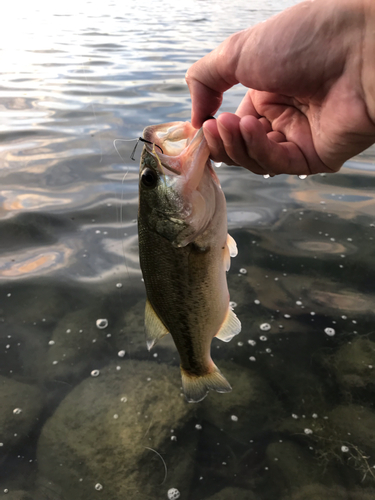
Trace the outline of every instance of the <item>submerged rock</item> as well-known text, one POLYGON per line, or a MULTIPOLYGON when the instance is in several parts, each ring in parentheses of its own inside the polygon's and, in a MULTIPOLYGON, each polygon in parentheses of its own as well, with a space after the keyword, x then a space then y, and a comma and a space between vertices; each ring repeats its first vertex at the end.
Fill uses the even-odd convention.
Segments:
POLYGON ((338 486, 326 487, 320 484, 311 484, 300 489, 291 496, 283 497, 282 500, 373 500, 375 497, 375 489, 362 489, 348 490, 338 486))
POLYGON ((340 385, 345 389, 362 388, 371 385, 374 387, 375 381, 375 343, 366 338, 359 338, 341 347, 335 355, 326 360, 326 364, 333 370, 340 385))
POLYGON ((35 500, 33 496, 29 493, 28 492, 19 490, 15 491, 10 491, 4 490, 4 495, 0 494, 0 498, 4 498, 4 500, 35 500))
POLYGON ((91 367, 107 356, 110 350, 110 344, 106 336, 110 328, 103 330, 99 330, 96 325, 96 321, 98 317, 98 311, 91 307, 68 313, 58 323, 49 342, 49 346, 45 363, 44 376, 47 381, 57 379, 67 382, 75 382, 80 379, 85 372, 89 372, 91 367))
POLYGON ((0 454, 9 452, 10 448, 18 444, 18 442, 25 438, 38 422, 38 418, 43 408, 43 397, 41 392, 37 387, 19 382, 9 378, 0 376, 0 399, 1 403, 0 422, 0 443, 2 443, 0 450, 0 454))
POLYGON ((200 418, 209 422, 219 429, 223 429, 227 435, 243 441, 253 438, 273 426, 283 412, 275 394, 264 379, 254 371, 239 366, 231 362, 220 361, 219 367, 232 386, 232 393, 221 394, 211 391, 205 400, 200 404, 198 409, 200 418))
POLYGON ((86 379, 69 394, 43 428, 38 445, 37 457, 41 479, 51 483, 57 492, 60 488, 68 500, 86 500, 101 491, 106 500, 156 498, 167 498, 168 488, 177 488, 181 491, 188 490, 194 467, 193 452, 198 433, 181 431, 196 412, 197 405, 188 404, 181 395, 179 369, 151 362, 128 361, 122 364, 122 370, 117 370, 114 364, 100 371, 99 376, 86 379))
POLYGON ((206 498, 205 500, 257 500, 257 498, 252 491, 240 488, 231 487, 227 487, 216 493, 212 496, 206 498))
POLYGON ((269 444, 266 453, 270 471, 272 475, 273 486, 278 485, 277 491, 283 494, 287 492, 291 493, 297 489, 310 484, 318 480, 327 484, 334 484, 340 477, 335 477, 322 467, 319 464, 311 450, 291 441, 285 441, 284 440, 269 444))

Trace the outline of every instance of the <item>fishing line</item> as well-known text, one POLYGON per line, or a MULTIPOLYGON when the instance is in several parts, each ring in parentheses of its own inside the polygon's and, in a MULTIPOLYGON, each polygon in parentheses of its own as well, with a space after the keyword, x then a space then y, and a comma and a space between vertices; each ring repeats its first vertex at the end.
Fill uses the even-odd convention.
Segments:
POLYGON ((165 481, 167 477, 167 467, 165 461, 161 455, 160 453, 153 449, 148 447, 144 447, 147 449, 154 452, 155 453, 159 456, 163 463, 165 471, 165 475, 163 480, 161 484, 160 482, 160 485, 164 484, 165 481))

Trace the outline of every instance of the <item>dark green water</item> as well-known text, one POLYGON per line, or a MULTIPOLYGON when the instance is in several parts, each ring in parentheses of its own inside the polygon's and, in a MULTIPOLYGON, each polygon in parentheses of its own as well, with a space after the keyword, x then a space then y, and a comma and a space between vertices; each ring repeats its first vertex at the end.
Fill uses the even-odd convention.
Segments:
MULTIPOLYGON (((228 344, 213 340, 212 357, 233 386, 232 394, 211 394, 200 404, 188 405, 182 396, 177 354, 171 339, 163 339, 150 354, 146 348, 143 330, 144 291, 138 258, 137 226, 138 164, 129 160, 134 143, 119 140, 138 137, 146 125, 190 118, 190 100, 183 76, 188 66, 233 32, 264 19, 295 2, 179 2, 160 1, 149 4, 138 2, 101 4, 84 0, 57 6, 34 3, 10 10, 1 35, 2 80, 0 88, 0 363, 0 497, 13 500, 160 499, 176 498, 198 500, 372 500, 375 496, 375 326, 375 156, 371 149, 348 164, 336 175, 264 179, 239 168, 221 166, 218 172, 227 199, 229 230, 240 249, 227 276, 232 300, 244 330, 228 344)), ((244 93, 238 86, 229 92, 222 110, 233 111, 244 93)))

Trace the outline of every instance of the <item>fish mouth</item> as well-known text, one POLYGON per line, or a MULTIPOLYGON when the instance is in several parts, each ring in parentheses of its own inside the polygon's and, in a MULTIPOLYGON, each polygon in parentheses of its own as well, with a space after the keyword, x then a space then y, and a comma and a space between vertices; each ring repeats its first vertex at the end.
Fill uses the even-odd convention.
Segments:
MULTIPOLYGON (((146 127, 143 132, 143 138, 148 141, 156 145, 165 156, 179 156, 183 150, 187 147, 198 131, 188 122, 172 122, 164 124, 146 127)), ((152 150, 152 145, 148 145, 147 149, 152 150)))
POLYGON ((190 122, 173 122, 164 124, 151 126, 145 128, 143 134, 143 138, 153 144, 145 143, 145 147, 150 154, 157 157, 160 162, 160 168, 162 175, 164 168, 176 175, 185 175, 190 189, 195 189, 199 184, 206 166, 212 171, 211 162, 209 159, 210 152, 202 128, 198 130, 193 127, 190 122))

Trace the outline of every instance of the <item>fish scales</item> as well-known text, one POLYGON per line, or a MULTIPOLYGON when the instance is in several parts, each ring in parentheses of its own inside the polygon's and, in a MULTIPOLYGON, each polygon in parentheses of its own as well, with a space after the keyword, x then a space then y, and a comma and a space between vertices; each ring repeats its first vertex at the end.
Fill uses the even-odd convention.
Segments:
MULTIPOLYGON (((178 122, 144 129, 144 137, 162 148, 163 154, 147 143, 143 150, 140 167, 140 194, 138 220, 140 259, 147 295, 145 322, 149 349, 157 341, 169 332, 172 336, 180 356, 183 388, 188 401, 192 402, 201 401, 206 395, 209 388, 224 393, 232 389, 211 359, 210 350, 212 339, 215 335, 226 341, 240 331, 240 323, 229 307, 229 296, 226 279, 229 255, 227 231, 225 198, 211 164, 208 149, 202 131, 196 132, 189 123, 178 122), (176 148, 175 142, 179 142, 180 149, 176 148)), ((233 255, 233 239, 229 244, 233 255)))

